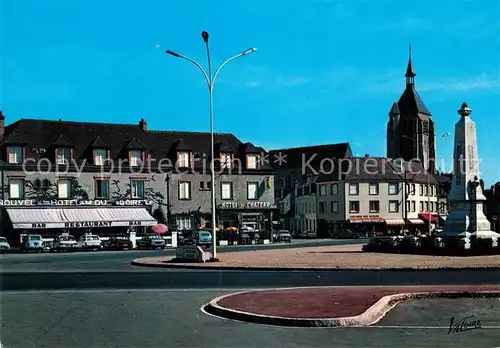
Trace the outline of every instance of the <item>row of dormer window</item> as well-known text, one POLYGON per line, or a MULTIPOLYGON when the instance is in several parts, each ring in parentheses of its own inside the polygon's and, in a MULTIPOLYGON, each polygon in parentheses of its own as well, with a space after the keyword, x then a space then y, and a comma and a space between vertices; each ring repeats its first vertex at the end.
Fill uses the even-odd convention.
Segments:
MULTIPOLYGON (((7 148, 7 162, 10 164, 22 164, 25 158, 25 148, 13 146, 7 148)), ((73 158, 73 152, 71 148, 62 148, 55 149, 55 163, 58 164, 63 165, 71 163, 71 159, 73 158)), ((93 164, 97 166, 105 165, 110 156, 109 150, 101 149, 93 149, 93 164)), ((145 152, 140 150, 129 150, 129 162, 130 166, 140 166, 145 160, 145 152)), ((191 168, 193 164, 192 153, 188 152, 178 152, 178 167, 183 168, 191 168)), ((222 153, 219 159, 223 167, 230 169, 234 168, 235 164, 234 154, 228 153, 222 153)), ((260 169, 260 164, 259 155, 255 154, 248 154, 246 157, 246 169, 260 169)))

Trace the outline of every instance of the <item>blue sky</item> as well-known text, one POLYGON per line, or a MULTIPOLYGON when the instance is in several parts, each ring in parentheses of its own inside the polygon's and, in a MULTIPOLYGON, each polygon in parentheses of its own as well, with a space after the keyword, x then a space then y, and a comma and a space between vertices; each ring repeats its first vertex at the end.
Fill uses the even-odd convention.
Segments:
MULTIPOLYGON (((136 123, 144 116, 150 128, 159 129, 209 131, 207 90, 200 72, 189 63, 164 54, 165 48, 177 51, 203 63, 206 59, 200 31, 209 30, 214 65, 249 47, 257 46, 258 52, 229 63, 222 71, 215 87, 215 129, 219 132, 233 132, 244 141, 250 141, 267 149, 349 141, 356 155, 385 156, 385 134, 388 111, 404 90, 404 76, 408 55, 408 43, 412 41, 417 90, 432 113, 437 126, 437 134, 453 132, 458 116, 456 112, 463 100, 469 102, 477 126, 481 172, 488 186, 500 180, 500 20, 500 2, 496 0, 466 1, 407 1, 225 0, 143 0, 70 1, 58 0, 6 0, 0 4, 1 56, 0 105, 9 123, 21 118, 36 118, 128 123, 136 123)), ((451 170, 452 137, 438 143, 438 156, 444 160, 446 170, 451 170)))

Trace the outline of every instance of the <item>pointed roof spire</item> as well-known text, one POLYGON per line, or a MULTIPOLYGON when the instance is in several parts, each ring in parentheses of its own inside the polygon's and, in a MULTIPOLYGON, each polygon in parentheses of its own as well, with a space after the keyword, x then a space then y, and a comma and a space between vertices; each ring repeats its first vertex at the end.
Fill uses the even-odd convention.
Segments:
POLYGON ((413 79, 416 75, 413 70, 412 61, 412 56, 411 58, 412 51, 412 47, 410 42, 409 47, 409 58, 406 72, 405 76, 407 79, 407 84, 412 84, 414 83, 414 79, 413 79))

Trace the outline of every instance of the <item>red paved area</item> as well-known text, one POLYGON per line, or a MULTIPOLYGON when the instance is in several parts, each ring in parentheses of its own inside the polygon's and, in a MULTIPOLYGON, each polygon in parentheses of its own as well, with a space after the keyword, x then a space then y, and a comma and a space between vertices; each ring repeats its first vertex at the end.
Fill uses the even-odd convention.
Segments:
POLYGON ((274 316, 294 318, 336 318, 360 315, 385 295, 414 292, 444 292, 449 291, 453 292, 462 291, 472 292, 487 291, 500 291, 500 286, 494 285, 479 285, 477 286, 381 286, 359 287, 330 287, 295 289, 260 291, 233 295, 219 300, 217 304, 222 307, 240 311, 269 316, 274 316))

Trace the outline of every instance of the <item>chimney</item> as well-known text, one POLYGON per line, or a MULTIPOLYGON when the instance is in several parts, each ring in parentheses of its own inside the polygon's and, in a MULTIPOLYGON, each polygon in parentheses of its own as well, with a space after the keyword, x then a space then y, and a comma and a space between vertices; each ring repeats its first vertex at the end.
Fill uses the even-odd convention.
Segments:
POLYGON ((140 123, 139 121, 139 126, 143 131, 147 131, 147 123, 142 117, 140 123))
POLYGON ((5 116, 3 114, 3 113, 0 109, 0 137, 3 137, 5 129, 4 130, 4 126, 5 116))

